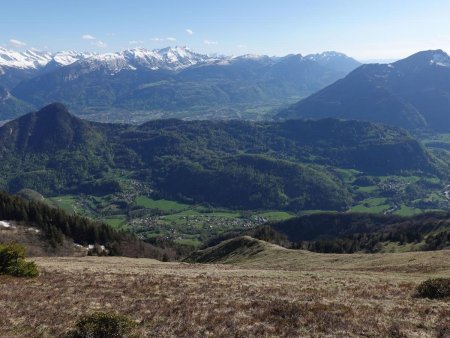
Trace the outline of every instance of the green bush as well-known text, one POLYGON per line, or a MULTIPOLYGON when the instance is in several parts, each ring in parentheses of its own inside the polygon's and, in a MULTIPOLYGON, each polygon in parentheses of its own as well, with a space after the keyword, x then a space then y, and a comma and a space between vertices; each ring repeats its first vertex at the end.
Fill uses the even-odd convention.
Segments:
POLYGON ((39 274, 37 267, 34 262, 25 262, 25 249, 21 244, 11 243, 6 245, 0 245, 0 274, 6 274, 19 277, 37 277, 39 274))
POLYGON ((86 315, 80 318, 77 322, 74 330, 69 333, 68 338, 120 338, 125 337, 132 330, 135 325, 135 323, 126 317, 118 314, 105 312, 97 312, 92 314, 86 315))
POLYGON ((450 297, 450 278, 438 278, 434 279, 430 279, 423 282, 417 287, 417 295, 420 297, 432 299, 440 299, 450 297))

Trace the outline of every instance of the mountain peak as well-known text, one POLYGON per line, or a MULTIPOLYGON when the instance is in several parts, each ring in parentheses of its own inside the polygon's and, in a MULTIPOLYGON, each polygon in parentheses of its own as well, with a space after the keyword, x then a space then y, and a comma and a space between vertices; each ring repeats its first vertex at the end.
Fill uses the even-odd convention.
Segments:
POLYGON ((438 132, 448 132, 450 124, 450 116, 448 112, 448 96, 450 92, 450 57, 443 51, 439 49, 419 52, 399 61, 389 64, 367 64, 360 67, 341 80, 302 100, 291 107, 279 113, 278 117, 291 118, 319 118, 330 117, 348 119, 356 119, 377 122, 381 122, 412 130, 432 130, 438 132))
POLYGON ((100 54, 92 56, 74 64, 74 67, 81 67, 91 71, 100 69, 112 75, 124 70, 136 70, 140 69, 149 70, 169 70, 174 71, 186 68, 198 64, 204 63, 210 60, 209 56, 192 52, 189 48, 180 46, 170 47, 161 49, 149 50, 145 48, 138 48, 128 49, 120 52, 100 54))
POLYGON ((347 73, 355 69, 361 65, 361 63, 343 53, 338 52, 334 51, 325 51, 325 52, 313 54, 306 55, 304 58, 307 60, 314 61, 325 67, 329 68, 336 69, 344 73, 347 73))
POLYGON ((37 150, 51 153, 63 149, 77 149, 98 143, 101 138, 93 129, 89 123, 76 117, 70 113, 64 105, 60 103, 53 103, 46 106, 37 112, 24 115, 17 119, 7 123, 0 128, 0 142, 20 151, 33 150, 37 150))
POLYGON ((345 54, 340 52, 332 51, 323 51, 325 52, 310 54, 306 55, 306 58, 317 59, 321 59, 335 57, 339 57, 348 58, 350 57, 345 54))
POLYGON ((414 69, 430 66, 435 66, 450 67, 450 58, 448 54, 440 49, 435 50, 431 50, 421 51, 410 56, 406 58, 395 62, 391 64, 392 66, 409 67, 416 68, 414 69))
POLYGON ((36 113, 37 116, 49 116, 54 115, 52 116, 61 115, 65 115, 72 116, 64 104, 57 102, 48 105, 44 107, 37 112, 36 113))

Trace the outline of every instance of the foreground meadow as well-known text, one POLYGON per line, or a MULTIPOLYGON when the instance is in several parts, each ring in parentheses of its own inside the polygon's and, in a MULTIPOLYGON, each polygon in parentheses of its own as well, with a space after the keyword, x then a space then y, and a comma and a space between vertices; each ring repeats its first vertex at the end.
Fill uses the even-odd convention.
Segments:
POLYGON ((146 259, 86 257, 82 258, 35 258, 42 275, 35 279, 22 279, 0 276, 0 337, 62 337, 81 315, 97 311, 114 311, 125 315, 137 322, 134 337, 207 337, 278 336, 307 337, 446 337, 450 332, 450 309, 448 302, 415 298, 415 287, 422 281, 433 276, 450 276, 450 251, 394 254, 360 255, 328 255, 289 250, 263 243, 263 250, 246 257, 233 257, 228 264, 210 264, 164 263, 146 259))

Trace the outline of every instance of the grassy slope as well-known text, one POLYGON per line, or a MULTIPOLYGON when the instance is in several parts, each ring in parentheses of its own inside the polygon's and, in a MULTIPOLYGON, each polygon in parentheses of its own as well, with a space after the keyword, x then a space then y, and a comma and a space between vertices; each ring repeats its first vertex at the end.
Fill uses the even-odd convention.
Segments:
POLYGON ((370 255, 328 255, 289 250, 257 241, 263 250, 236 264, 206 264, 162 263, 154 260, 98 257, 70 258, 37 258, 36 262, 43 273, 35 280, 23 280, 0 276, 0 297, 4 311, 0 321, 0 336, 28 337, 61 336, 75 321, 78 316, 92 311, 105 310, 118 311, 137 321, 137 336, 163 337, 174 336, 275 336, 416 337, 435 337, 440 329, 444 331, 449 313, 447 301, 435 301, 413 298, 414 290, 418 283, 431 276, 444 276, 450 273, 450 251, 370 255))
POLYGON ((410 273, 414 272, 421 273, 435 273, 441 275, 450 274, 450 251, 445 250, 429 252, 413 253, 415 252, 386 254, 325 254, 299 250, 291 250, 246 236, 223 242, 216 246, 195 253, 187 260, 200 262, 205 261, 212 263, 235 264, 247 268, 279 269, 284 270, 315 269, 319 267, 324 270, 379 271, 389 271, 397 273, 403 272, 410 273))

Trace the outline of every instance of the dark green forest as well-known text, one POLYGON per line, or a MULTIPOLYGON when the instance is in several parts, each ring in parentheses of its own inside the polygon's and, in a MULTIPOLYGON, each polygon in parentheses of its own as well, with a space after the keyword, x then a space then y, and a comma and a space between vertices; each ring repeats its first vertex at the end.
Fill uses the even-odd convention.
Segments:
POLYGON ((270 225, 275 231, 284 234, 291 243, 290 247, 318 252, 333 253, 349 253, 362 252, 373 253, 386 251, 385 244, 394 243, 400 247, 405 247, 409 250, 440 250, 450 247, 450 212, 430 212, 412 217, 404 217, 393 215, 382 215, 358 213, 328 213, 304 216, 274 223, 270 225))

